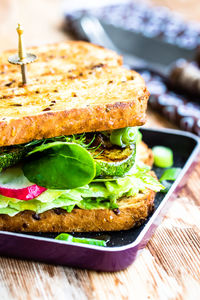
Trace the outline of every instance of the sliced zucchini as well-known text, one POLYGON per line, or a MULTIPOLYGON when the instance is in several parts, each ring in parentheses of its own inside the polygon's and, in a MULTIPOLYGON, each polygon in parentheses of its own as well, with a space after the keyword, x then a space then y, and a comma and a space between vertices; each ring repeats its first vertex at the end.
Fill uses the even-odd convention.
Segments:
POLYGON ((131 168, 134 164, 135 160, 136 149, 135 145, 132 145, 125 148, 114 147, 114 146, 110 149, 104 149, 99 155, 94 153, 93 154, 94 159, 95 157, 96 166, 96 177, 101 176, 105 177, 106 176, 122 176, 131 169, 131 168))
POLYGON ((12 146, 14 147, 4 147, 0 148, 0 171, 1 171, 5 168, 12 166, 16 164, 22 159, 23 159, 29 150, 28 148, 22 147, 17 147, 12 146))

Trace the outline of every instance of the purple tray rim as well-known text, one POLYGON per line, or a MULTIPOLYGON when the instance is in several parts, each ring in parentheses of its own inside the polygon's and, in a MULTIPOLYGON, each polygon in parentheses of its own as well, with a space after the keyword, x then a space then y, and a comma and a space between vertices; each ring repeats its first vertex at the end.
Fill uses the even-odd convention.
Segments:
POLYGON ((145 127, 141 129, 146 131, 150 130, 156 132, 165 133, 187 137, 196 141, 196 145, 191 153, 189 158, 182 169, 178 177, 171 187, 169 191, 164 198, 157 209, 152 215, 148 222, 135 241, 127 245, 115 247, 106 247, 91 245, 75 243, 56 240, 51 238, 41 237, 36 236, 32 235, 28 235, 21 233, 16 233, 4 231, 0 231, 0 235, 3 235, 19 237, 41 241, 49 243, 61 244, 67 246, 71 246, 81 248, 85 248, 98 251, 109 252, 119 252, 124 251, 137 246, 141 243, 143 239, 150 229, 150 227, 154 224, 156 219, 160 215, 162 210, 171 196, 175 193, 180 184, 183 179, 188 173, 194 162, 200 152, 200 138, 196 135, 192 133, 174 129, 164 128, 152 128, 148 127, 148 128, 145 127))

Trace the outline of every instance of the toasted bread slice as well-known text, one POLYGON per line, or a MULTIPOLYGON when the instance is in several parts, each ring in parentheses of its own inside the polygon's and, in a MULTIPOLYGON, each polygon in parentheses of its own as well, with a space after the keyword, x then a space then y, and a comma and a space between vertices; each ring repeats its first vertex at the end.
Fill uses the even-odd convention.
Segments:
POLYGON ((0 146, 19 144, 25 143, 35 139, 40 139, 63 135, 67 135, 85 132, 107 130, 131 126, 142 125, 145 121, 145 115, 149 94, 145 86, 144 81, 139 74, 134 71, 127 70, 120 66, 121 62, 121 57, 109 50, 84 42, 69 42, 31 49, 28 52, 33 52, 39 56, 37 61, 28 66, 29 82, 28 86, 19 86, 21 79, 20 66, 10 65, 7 61, 8 56, 14 53, 10 51, 4 52, 0 59, 0 71, 1 75, 0 82, 0 146))
MULTIPOLYGON (((11 231, 34 232, 77 232, 100 231, 111 231, 126 230, 138 225, 146 219, 154 206, 155 192, 148 189, 133 197, 124 197, 118 200, 119 210, 115 211, 107 209, 95 209, 91 210, 75 209, 70 213, 68 213, 62 209, 52 209, 43 213, 36 217, 34 211, 26 211, 19 213, 14 217, 10 217, 6 215, 0 215, 0 230, 11 231)), ((152 165, 152 151, 142 142, 139 148, 143 155, 140 155, 139 159, 149 165, 152 165)), ((157 176, 153 173, 152 171, 153 176, 157 176)))
POLYGON ((105 209, 91 209, 93 210, 75 209, 70 213, 68 213, 62 209, 52 209, 41 214, 37 219, 32 211, 26 211, 19 213, 14 217, 10 217, 6 215, 0 215, 0 230, 10 231, 31 232, 78 232, 101 231, 111 231, 126 230, 131 228, 146 219, 149 213, 152 211, 155 194, 156 193, 150 190, 146 190, 145 192, 141 193, 134 197, 124 197, 119 200, 119 209, 116 214, 113 210, 105 209))
POLYGON ((145 164, 151 166, 153 165, 154 159, 152 150, 149 148, 148 147, 144 142, 140 142, 137 147, 137 154, 136 152, 137 158, 140 162, 141 161, 145 164))

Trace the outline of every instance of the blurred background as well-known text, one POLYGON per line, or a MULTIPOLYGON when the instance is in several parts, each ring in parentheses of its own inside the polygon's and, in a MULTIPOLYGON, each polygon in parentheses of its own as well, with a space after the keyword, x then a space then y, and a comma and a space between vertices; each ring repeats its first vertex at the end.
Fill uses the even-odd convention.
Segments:
MULTIPOLYGON (((21 22, 25 28, 25 37, 27 45, 32 45, 44 43, 61 41, 70 37, 61 31, 61 28, 63 20, 63 15, 70 11, 72 8, 77 9, 94 6, 94 3, 101 5, 102 4, 110 4, 119 3, 120 1, 98 0, 94 1, 80 0, 24 0, 0 0, 0 35, 1 37, 0 50, 16 47, 16 34, 15 29, 17 22, 21 22)), ((146 4, 154 6, 162 6, 168 8, 172 11, 177 12, 186 20, 195 21, 200 22, 200 4, 199 0, 143 0, 136 1, 129 1, 135 3, 142 4, 146 4)), ((122 0, 121 3, 127 2, 126 0, 122 0)))
POLYGON ((194 0, 120 0, 84 0, 0 0, 0 51, 17 47, 16 25, 19 21, 24 26, 24 40, 26 46, 38 45, 63 41, 70 39, 81 39, 90 41, 104 46, 113 49, 124 56, 124 64, 129 68, 137 69, 145 79, 151 94, 150 103, 151 108, 162 116, 168 121, 165 125, 169 127, 173 124, 181 129, 193 132, 200 136, 200 49, 200 0, 194 0))

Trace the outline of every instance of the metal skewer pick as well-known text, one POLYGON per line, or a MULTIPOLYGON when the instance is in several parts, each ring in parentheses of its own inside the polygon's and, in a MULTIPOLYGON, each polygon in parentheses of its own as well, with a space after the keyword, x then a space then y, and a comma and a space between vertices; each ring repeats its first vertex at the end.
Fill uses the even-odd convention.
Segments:
POLYGON ((37 59, 37 56, 33 54, 29 53, 26 53, 22 38, 23 30, 20 25, 19 23, 17 29, 18 37, 18 54, 9 57, 8 60, 11 64, 17 64, 21 66, 22 82, 23 84, 27 84, 27 71, 26 64, 27 64, 31 63, 37 59))

